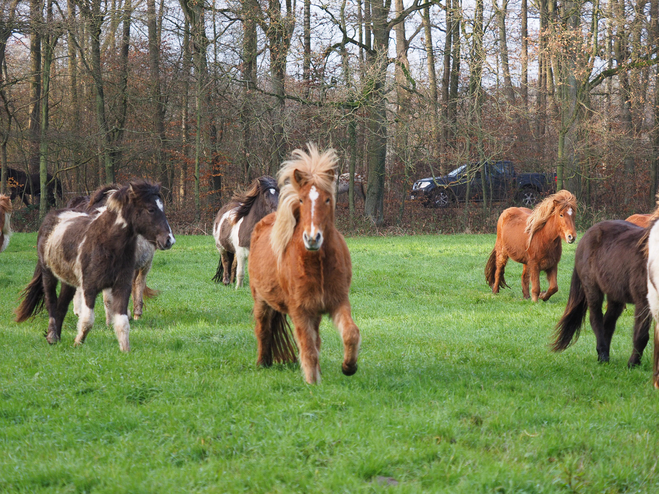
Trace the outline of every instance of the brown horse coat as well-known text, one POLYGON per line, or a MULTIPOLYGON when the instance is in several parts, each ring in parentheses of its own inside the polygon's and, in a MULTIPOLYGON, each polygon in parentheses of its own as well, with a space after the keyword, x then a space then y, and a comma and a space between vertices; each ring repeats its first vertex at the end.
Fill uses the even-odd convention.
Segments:
POLYGON ((634 214, 630 216, 624 221, 627 221, 643 228, 647 228, 650 225, 652 216, 651 214, 634 214))
POLYGON ((12 206, 10 197, 5 195, 0 195, 0 252, 3 252, 7 248, 12 233, 10 225, 10 219, 12 211, 12 206))
POLYGON ((504 276, 506 264, 509 258, 524 265, 522 276, 522 286, 524 299, 531 297, 534 302, 540 299, 545 301, 558 291, 557 280, 557 268, 562 252, 562 239, 572 244, 576 239, 576 231, 574 223, 574 216, 576 212, 576 200, 570 192, 562 190, 547 198, 532 211, 526 208, 509 208, 503 211, 498 220, 496 242, 485 267, 485 277, 494 294, 498 293, 501 286, 507 287, 504 276), (549 285, 547 291, 541 293, 539 275, 542 270, 546 272, 549 285), (532 287, 529 295, 529 279, 532 287))
POLYGON ((357 371, 357 358, 361 339, 359 330, 352 319, 349 297, 352 269, 349 251, 343 237, 334 226, 336 156, 333 149, 320 154, 314 145, 309 145, 309 154, 297 149, 293 154, 294 158, 285 163, 279 174, 281 193, 278 211, 267 216, 257 224, 252 235, 248 266, 252 295, 254 299, 255 332, 258 343, 258 365, 268 366, 275 362, 295 361, 294 350, 287 335, 285 314, 289 315, 295 328, 295 336, 300 352, 301 364, 307 383, 317 383, 320 379, 319 351, 321 343, 319 325, 323 314, 329 314, 342 335, 344 346, 343 374, 352 375, 357 371))

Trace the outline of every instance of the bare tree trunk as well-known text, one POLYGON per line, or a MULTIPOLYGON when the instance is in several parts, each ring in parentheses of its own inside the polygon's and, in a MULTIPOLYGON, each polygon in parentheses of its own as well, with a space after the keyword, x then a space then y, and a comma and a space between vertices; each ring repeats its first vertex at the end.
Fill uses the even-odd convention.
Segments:
POLYGON ((30 0, 30 83, 28 133, 30 141, 29 168, 30 173, 39 173, 39 157, 40 127, 40 112, 41 106, 40 102, 41 92, 41 29, 43 25, 43 0, 30 0))
POLYGON ((179 169, 180 174, 179 179, 179 192, 178 196, 180 209, 184 206, 186 191, 187 171, 189 154, 189 127, 188 123, 189 115, 189 99, 191 68, 191 56, 190 25, 187 16, 184 20, 183 56, 182 65, 182 78, 183 90, 181 105, 181 141, 182 153, 184 157, 179 169))
POLYGON ((251 180, 251 161, 252 141, 253 99, 257 86, 257 75, 256 71, 257 55, 257 19, 259 6, 255 0, 244 0, 242 9, 243 31, 242 64, 243 69, 242 76, 244 83, 243 95, 241 105, 242 141, 243 181, 248 184, 251 180))
POLYGON ((521 9, 521 92, 524 108, 528 108, 528 5, 527 0, 522 0, 521 9))
POLYGON ((14 23, 16 10, 19 0, 12 0, 11 4, 7 5, 5 10, 0 11, 0 122, 3 122, 3 128, 0 129, 0 193, 4 194, 7 190, 7 143, 10 135, 12 119, 12 113, 10 109, 6 94, 3 68, 5 64, 6 44, 14 29, 14 23))
POLYGON ((303 38, 303 48, 304 52, 303 59, 303 79, 307 87, 307 95, 310 88, 308 86, 311 80, 311 0, 304 0, 303 38))
POLYGON ((501 7, 499 8, 495 1, 497 18, 498 22, 500 55, 504 79, 504 91, 509 104, 514 104, 515 98, 511 80, 508 56, 507 38, 506 31, 506 20, 508 4, 508 0, 501 0, 501 7))
POLYGON ((164 151, 166 146, 165 119, 166 106, 161 88, 160 48, 161 42, 158 27, 155 0, 147 0, 147 17, 148 39, 150 86, 150 97, 152 108, 155 135, 154 148, 156 166, 159 170, 159 179, 163 187, 164 196, 168 200, 172 200, 173 174, 164 157, 164 151))
MULTIPOLYGON (((659 191, 659 67, 654 67, 655 90, 654 97, 653 114, 654 120, 651 135, 652 141, 653 155, 650 164, 650 181, 649 200, 650 208, 654 208, 657 200, 656 196, 659 191)), ((656 50, 659 46, 659 0, 651 0, 651 4, 650 8, 651 18, 650 36, 651 42, 656 50)))
POLYGON ((435 63, 434 48, 432 38, 432 32, 430 20, 430 7, 428 6, 423 10, 422 19, 424 30, 425 46, 427 54, 427 60, 428 80, 430 96, 431 112, 431 148, 430 153, 432 158, 436 158, 439 153, 440 138, 438 112, 438 86, 435 63))

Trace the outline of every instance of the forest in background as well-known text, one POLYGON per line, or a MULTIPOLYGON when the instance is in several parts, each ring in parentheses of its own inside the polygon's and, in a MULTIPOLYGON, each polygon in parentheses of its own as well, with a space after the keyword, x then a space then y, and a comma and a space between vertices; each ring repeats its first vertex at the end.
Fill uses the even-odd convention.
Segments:
MULTIPOLYGON (((416 231, 491 231, 502 206, 490 200, 443 210, 428 210, 408 200, 414 179, 444 173, 466 162, 512 159, 519 171, 556 173, 558 188, 567 188, 578 196, 582 218, 603 219, 652 210, 655 202, 659 140, 659 0, 559 1, 551 0, 433 0, 224 0, 3 0, 0 9, 0 131, 1 191, 7 191, 7 167, 39 175, 45 186, 48 172, 62 181, 65 201, 105 183, 143 177, 161 182, 173 223, 204 230, 222 203, 256 177, 275 173, 290 151, 312 141, 339 151, 341 171, 366 176, 366 201, 339 205, 339 217, 355 228, 388 228, 416 231)), ((17 214, 27 229, 36 228, 49 206, 43 193, 40 202, 17 214)))

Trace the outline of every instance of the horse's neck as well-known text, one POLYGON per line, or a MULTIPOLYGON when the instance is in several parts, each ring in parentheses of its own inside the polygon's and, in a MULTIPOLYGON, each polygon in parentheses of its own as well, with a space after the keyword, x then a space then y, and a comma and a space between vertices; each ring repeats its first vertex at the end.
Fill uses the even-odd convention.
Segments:
POLYGON ((137 235, 131 223, 118 213, 106 210, 97 218, 93 221, 98 223, 99 230, 104 232, 98 239, 100 243, 119 245, 124 245, 124 248, 130 248, 134 250, 137 242, 137 235))

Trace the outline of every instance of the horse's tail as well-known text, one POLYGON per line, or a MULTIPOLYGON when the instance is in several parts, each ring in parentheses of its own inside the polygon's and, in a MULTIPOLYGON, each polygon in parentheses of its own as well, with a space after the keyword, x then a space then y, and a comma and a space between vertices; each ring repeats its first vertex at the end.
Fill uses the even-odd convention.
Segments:
POLYGON ((588 307, 586 296, 580 279, 575 268, 573 272, 568 300, 565 311, 555 329, 555 340, 552 346, 552 350, 556 352, 562 351, 566 349, 578 339, 581 327, 584 321, 588 307))
MULTIPOLYGON (((494 288, 496 269, 496 259, 497 255, 496 246, 495 246, 490 255, 486 264, 485 271, 485 277, 487 282, 491 288, 494 288)), ((509 288, 505 280, 504 274, 505 272, 505 264, 501 269, 499 284, 498 288, 504 287, 509 288)))
POLYGON ((43 310, 44 300, 43 277, 41 265, 39 262, 35 269, 34 276, 27 286, 23 291, 21 295, 23 299, 16 311, 16 322, 23 322, 43 310))
POLYGON ((224 273, 222 258, 220 255, 220 257, 216 273, 212 279, 213 282, 219 283, 222 281, 223 277, 223 271, 224 273))
POLYGON ((152 289, 145 285, 145 287, 143 291, 143 297, 146 298, 153 298, 159 295, 160 291, 158 290, 152 289))
POLYGON ((272 341, 272 356, 273 362, 284 363, 293 362, 297 362, 296 353, 296 346, 290 325, 285 314, 275 311, 271 321, 272 341))

